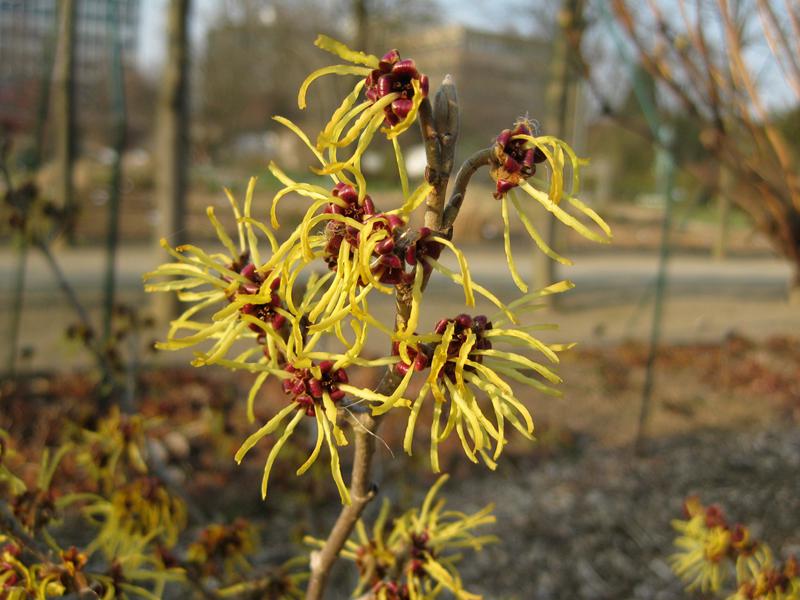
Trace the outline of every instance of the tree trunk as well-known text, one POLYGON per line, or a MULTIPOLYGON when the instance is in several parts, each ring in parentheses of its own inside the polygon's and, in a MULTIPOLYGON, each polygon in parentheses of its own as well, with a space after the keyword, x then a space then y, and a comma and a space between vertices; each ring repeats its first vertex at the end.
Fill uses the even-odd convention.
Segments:
POLYGON ((58 191, 66 216, 66 233, 69 240, 74 241, 75 231, 78 209, 74 195, 73 169, 75 156, 76 138, 74 94, 75 90, 75 58, 74 53, 76 0, 62 0, 59 4, 59 22, 58 47, 54 78, 56 90, 55 99, 55 116, 57 132, 58 191))
POLYGON ((726 257, 728 243, 732 185, 733 183, 731 173, 727 166, 721 164, 719 176, 719 183, 717 191, 717 233, 714 244, 713 251, 713 257, 717 260, 722 260, 726 257))
MULTIPOLYGON (((577 90, 574 62, 578 53, 582 28, 583 0, 562 0, 558 18, 559 29, 553 42, 553 54, 551 60, 551 73, 546 95, 546 116, 544 126, 544 133, 563 139, 567 134, 570 109, 576 109, 574 96, 577 90)), ((556 263, 540 251, 534 255, 534 267, 533 280, 535 288, 542 288, 556 281, 556 263)), ((538 220, 538 227, 545 242, 554 249, 557 245, 557 230, 554 215, 545 211, 538 220)), ((555 308, 557 300, 556 295, 549 295, 541 298, 549 307, 555 308)))
POLYGON ((789 304, 793 306, 800 306, 800 263, 795 262, 793 265, 793 272, 788 295, 789 304))
POLYGON ((355 29, 354 44, 354 49, 366 52, 368 51, 369 35, 369 14, 367 4, 368 0, 353 0, 353 12, 355 29))
MULTIPOLYGON (((158 105, 155 157, 155 193, 158 218, 156 228, 157 240, 164 238, 173 246, 183 243, 186 237, 185 224, 187 176, 189 145, 189 122, 188 107, 189 103, 188 76, 189 53, 188 36, 188 18, 191 0, 170 0, 167 25, 168 46, 158 105)), ((173 295, 157 294, 154 299, 157 324, 164 327, 177 313, 177 302, 173 295)))

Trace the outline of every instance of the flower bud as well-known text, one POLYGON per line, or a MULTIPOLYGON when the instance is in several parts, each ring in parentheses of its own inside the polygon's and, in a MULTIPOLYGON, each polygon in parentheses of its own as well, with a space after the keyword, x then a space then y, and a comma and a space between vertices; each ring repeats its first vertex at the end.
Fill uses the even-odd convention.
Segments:
POLYGON ((392 102, 391 107, 394 114, 401 120, 405 118, 411 110, 413 106, 412 100, 405 98, 401 98, 392 102))
POLYGON ((497 136, 496 140, 496 144, 503 147, 507 145, 511 138, 512 134, 509 129, 505 129, 497 136))
POLYGON ((420 77, 420 89, 423 95, 423 96, 427 97, 429 93, 429 79, 427 75, 421 74, 420 77))
POLYGON ((256 269, 255 265, 252 263, 248 263, 241 271, 241 275, 248 279, 252 279, 255 273, 256 269))
POLYGON ((392 74, 397 76, 399 78, 401 77, 418 78, 419 74, 416 68, 415 61, 412 59, 403 59, 395 63, 392 68, 392 74))
POLYGON ((383 240, 376 245, 375 251, 380 254, 387 254, 393 251, 395 244, 394 240, 392 238, 388 238, 383 240))
POLYGON ((436 324, 434 329, 435 333, 441 335, 445 332, 450 321, 447 319, 440 319, 436 324))
POLYGON ((505 160, 503 167, 508 173, 515 173, 521 170, 521 165, 515 160, 512 157, 508 156, 505 160))
POLYGON ((387 95, 392 92, 393 84, 394 86, 395 81, 393 76, 389 74, 380 77, 377 82, 377 91, 378 97, 382 97, 387 95))
POLYGON ((463 313, 458 315, 455 319, 455 321, 460 327, 464 329, 468 329, 472 327, 473 319, 468 315, 463 313))
POLYGON ((388 223, 390 230, 392 230, 398 227, 404 226, 405 222, 402 217, 395 214, 388 215, 384 215, 388 223))
POLYGON ((305 405, 313 405, 313 398, 310 396, 306 394, 299 394, 301 395, 296 396, 295 400, 298 404, 305 405))
POLYGON ((315 378, 313 378, 308 381, 308 390, 313 398, 321 398, 323 395, 323 387, 321 381, 315 378))
POLYGON ((517 186, 509 181, 498 180, 497 183, 495 196, 498 197, 505 195, 509 191, 517 186))
POLYGON ((384 265, 391 269, 401 269, 403 266, 401 259, 397 256, 393 254, 385 254, 380 257, 379 262, 384 265))
POLYGON ((476 315, 473 320, 473 329, 477 332, 481 332, 487 329, 491 329, 491 325, 488 319, 485 315, 476 315))
POLYGON ((398 49, 392 49, 383 55, 379 62, 379 69, 384 72, 388 72, 397 61, 399 60, 400 56, 398 49))

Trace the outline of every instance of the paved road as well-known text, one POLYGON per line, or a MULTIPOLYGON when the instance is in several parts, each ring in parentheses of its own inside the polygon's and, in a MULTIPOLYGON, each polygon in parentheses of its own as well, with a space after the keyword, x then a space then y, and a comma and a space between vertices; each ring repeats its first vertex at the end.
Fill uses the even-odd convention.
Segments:
MULTIPOLYGON (((790 268, 784 261, 773 258, 738 258, 719 262, 703 256, 677 256, 670 259, 668 275, 670 296, 722 295, 776 300, 785 297, 790 277, 790 268)), ((644 293, 653 283, 657 267, 657 256, 605 253, 576 256, 574 266, 558 266, 558 277, 571 279, 578 286, 570 295, 576 299, 590 294, 595 302, 631 301, 631 294, 644 293)), ((55 253, 68 279, 84 298, 91 299, 100 294, 105 257, 96 249, 61 249, 55 253)), ((118 258, 118 288, 122 297, 130 300, 144 298, 141 275, 159 262, 159 256, 147 247, 123 247, 118 258)), ((507 269, 505 256, 500 248, 488 247, 466 249, 474 279, 495 290, 511 292, 513 287, 507 269)), ((29 257, 26 285, 27 300, 34 304, 51 302, 52 293, 57 291, 55 281, 43 258, 34 252, 29 257)), ((7 302, 14 279, 15 255, 7 250, 0 252, 0 298, 7 302)), ((515 256, 520 272, 526 275, 533 271, 531 256, 520 253, 515 256)), ((431 291, 443 289, 450 284, 433 279, 431 291)), ((445 259, 454 268, 455 262, 445 259)))
MULTIPOLYGON (((695 340, 716 341, 734 329, 744 335, 760 338, 800 331, 800 309, 785 302, 790 270, 784 262, 769 258, 732 259, 723 263, 696 256, 677 256, 670 263, 668 297, 664 313, 663 338, 669 343, 695 340)), ((543 340, 604 344, 627 339, 647 339, 649 335, 653 283, 657 265, 656 256, 608 253, 574 256, 576 266, 559 268, 559 277, 572 279, 578 287, 561 297, 559 314, 533 313, 525 315, 525 321, 559 322, 559 332, 541 332, 543 340)), ((42 257, 34 253, 29 256, 20 347, 30 349, 32 358, 24 362, 30 368, 47 368, 58 362, 61 366, 87 364, 86 353, 65 339, 64 330, 76 320, 42 257)), ((65 273, 86 306, 94 323, 98 323, 104 266, 102 254, 96 250, 62 249, 56 253, 65 273)), ((145 308, 151 299, 143 291, 141 274, 157 265, 158 256, 148 248, 127 246, 119 253, 118 301, 145 308)), ((474 279, 508 300, 518 295, 507 272, 507 262, 502 250, 491 246, 466 248, 474 279)), ((434 323, 439 317, 464 311, 462 294, 451 281, 433 278, 420 321, 434 323)), ((14 253, 0 251, 0 306, 6 308, 0 319, 0 340, 7 337, 9 321, 7 316, 15 265, 14 253)), ((393 303, 388 296, 376 294, 370 305, 378 318, 389 323, 393 317, 393 303)), ((159 353, 148 360, 186 364, 190 353, 159 353)), ((520 252, 516 259, 523 275, 532 272, 531 257, 520 252)), ((480 305, 474 310, 491 314, 493 307, 480 305)), ((147 331, 142 338, 160 337, 163 332, 147 331)), ((381 352, 385 344, 376 338, 374 352, 381 352)))

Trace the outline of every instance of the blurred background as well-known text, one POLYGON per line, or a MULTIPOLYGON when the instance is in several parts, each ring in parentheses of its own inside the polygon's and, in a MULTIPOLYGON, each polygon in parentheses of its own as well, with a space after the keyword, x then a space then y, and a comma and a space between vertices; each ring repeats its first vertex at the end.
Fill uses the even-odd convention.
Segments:
MULTIPOLYGON (((333 61, 312 44, 320 32, 377 55, 396 47, 430 77, 433 91, 448 72, 457 85, 462 122, 456 165, 525 114, 589 159, 579 195, 611 224, 615 242, 601 248, 554 226, 545 213, 533 215, 549 241, 577 263, 570 268, 541 259, 519 223, 511 233, 520 271, 542 286, 567 277, 578 286, 525 319, 560 325, 544 339, 580 342, 563 360, 564 399, 529 398, 538 427, 538 445, 511 444, 507 462, 490 475, 453 457, 457 495, 471 508, 496 500, 502 545, 489 549, 464 574, 466 582, 489 598, 685 598, 665 562, 671 539, 669 524, 687 493, 722 504, 784 551, 800 549, 800 433, 800 33, 800 7, 780 0, 655 0, 645 3, 610 0, 58 0, 0 0, 0 132, 4 197, 0 244, 0 340, 3 374, 0 423, 34 447, 48 442, 49 427, 114 393, 143 414, 168 418, 171 443, 162 443, 180 478, 200 493, 248 476, 247 492, 222 491, 207 508, 216 514, 251 514, 266 519, 266 547, 283 557, 280 541, 327 530, 331 514, 326 478, 295 481, 288 466, 285 483, 295 498, 310 496, 318 511, 287 502, 262 509, 253 480, 258 465, 232 473, 229 450, 247 429, 241 406, 250 382, 220 370, 192 370, 189 354, 152 352, 176 308, 168 299, 144 294, 141 276, 166 258, 157 242, 215 244, 204 208, 226 215, 225 186, 241 197, 251 174, 259 177, 255 205, 263 218, 278 183, 266 171, 270 160, 308 181, 311 156, 291 132, 270 117, 284 115, 311 133, 320 128, 352 81, 328 77, 313 83, 306 111, 297 110, 296 91, 308 72, 333 61)), ((513 283, 504 270, 502 226, 488 175, 477 174, 453 235, 466 252, 476 280, 508 300, 514 297, 513 283)), ((363 160, 376 205, 390 207, 401 201, 390 144, 376 143, 363 160)), ((385 454, 378 478, 401 499, 417 498, 415 473, 426 472, 427 464, 385 454)), ((430 283, 427 319, 462 311, 451 283, 430 283)), ((426 160, 415 129, 402 136, 410 176, 421 182, 426 160)), ((297 197, 295 215, 286 200, 286 227, 306 210, 297 197)), ((397 449, 400 434, 386 427, 386 442, 397 449)), ((390 314, 388 299, 376 308, 390 314)))

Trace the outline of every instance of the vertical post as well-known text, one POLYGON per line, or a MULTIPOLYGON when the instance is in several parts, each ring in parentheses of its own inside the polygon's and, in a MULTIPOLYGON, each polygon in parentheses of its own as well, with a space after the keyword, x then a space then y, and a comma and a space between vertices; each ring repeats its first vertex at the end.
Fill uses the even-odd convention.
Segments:
POLYGON ((352 3, 355 29, 354 42, 354 48, 361 51, 368 51, 369 35, 369 12, 367 4, 369 0, 352 0, 352 3))
POLYGON ((73 169, 75 156, 76 140, 75 113, 75 32, 76 0, 62 0, 58 3, 59 17, 58 51, 56 55, 55 76, 56 95, 55 106, 57 129, 58 181, 58 192, 61 197, 67 220, 66 230, 69 241, 74 241, 76 221, 78 210, 74 195, 73 169))
POLYGON ((729 168, 724 165, 720 165, 719 179, 717 193, 717 230, 713 248, 713 258, 717 260, 723 260, 726 256, 729 236, 732 183, 732 175, 729 168))
POLYGON ((664 299, 666 290, 673 198, 675 167, 675 160, 671 149, 673 133, 667 126, 662 125, 657 133, 660 143, 657 149, 656 160, 656 173, 658 186, 662 191, 664 206, 664 212, 662 221, 660 247, 658 267, 655 285, 655 291, 648 356, 646 364, 638 426, 634 448, 637 455, 642 455, 645 451, 648 424, 651 410, 655 363, 660 342, 664 299))
MULTIPOLYGON (((574 97, 578 90, 575 80, 573 63, 579 50, 580 41, 583 25, 583 14, 584 0, 562 0, 558 16, 559 29, 553 42, 553 54, 551 60, 551 72, 546 94, 546 117, 544 125, 545 133, 562 139, 567 138, 570 108, 577 109, 577 103, 574 97)), ((555 262, 544 254, 537 252, 534 256, 534 270, 533 277, 534 287, 539 288, 549 285, 556 279, 555 262)), ((552 247, 556 246, 556 229, 555 219, 551 213, 543 212, 538 220, 538 228, 545 242, 552 247)), ((554 309, 557 294, 552 294, 541 298, 547 305, 554 309)))
POLYGON ((106 239, 106 265, 104 281, 103 318, 102 342, 106 345, 111 344, 112 317, 114 312, 116 275, 116 261, 119 233, 119 219, 121 196, 122 161, 126 142, 126 130, 127 126, 120 18, 117 2, 111 2, 107 9, 108 26, 110 34, 110 73, 112 114, 114 138, 113 145, 115 153, 109 187, 109 202, 106 239))
POLYGON ((119 233, 119 220, 123 153, 125 148, 127 122, 121 33, 119 19, 118 3, 112 2, 108 9, 109 29, 111 33, 111 79, 111 88, 112 114, 114 137, 113 145, 115 156, 112 166, 109 188, 109 206, 106 243, 106 265, 104 289, 103 339, 107 343, 110 339, 115 290, 115 265, 119 233))
POLYGON ((22 313, 28 250, 29 245, 26 233, 23 231, 17 238, 16 242, 17 258, 14 281, 12 305, 9 314, 9 322, 8 353, 6 367, 8 377, 13 378, 16 372, 16 362, 22 313))
MULTIPOLYGON (((167 27, 168 45, 166 61, 162 78, 157 117, 155 191, 158 216, 156 231, 157 240, 164 238, 174 245, 183 242, 185 238, 186 193, 189 145, 189 114, 188 65, 189 61, 188 22, 191 0, 170 0, 168 11, 167 27)), ((171 295, 159 294, 154 298, 155 317, 160 328, 164 328, 175 314, 177 309, 176 300, 171 295)))

